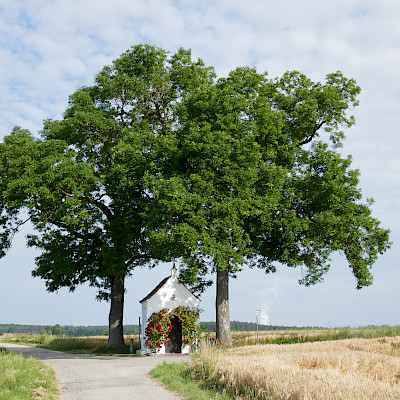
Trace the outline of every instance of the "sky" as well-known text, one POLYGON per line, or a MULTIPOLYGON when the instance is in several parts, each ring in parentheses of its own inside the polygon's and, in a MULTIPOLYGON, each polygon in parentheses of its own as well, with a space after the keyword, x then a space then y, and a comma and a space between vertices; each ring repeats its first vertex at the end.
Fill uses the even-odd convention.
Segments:
MULTIPOLYGON (((400 115, 400 3, 394 0, 279 0, 112 0, 0 0, 0 140, 16 126, 22 126, 37 136, 45 119, 60 119, 68 104, 68 96, 81 86, 92 84, 95 75, 133 45, 147 43, 175 53, 180 47, 191 49, 193 56, 214 67, 220 78, 239 66, 256 66, 259 72, 267 71, 272 79, 289 70, 298 70, 316 81, 323 81, 326 74, 340 70, 346 77, 354 78, 361 87, 360 104, 353 112, 356 118, 356 125, 347 130, 342 153, 353 157, 353 166, 361 171, 360 184, 364 198, 374 198, 373 215, 381 221, 383 227, 391 229, 392 248, 378 259, 373 268, 374 284, 361 290, 355 290, 356 284, 344 257, 336 254, 324 282, 309 288, 300 286, 301 270, 279 266, 277 274, 266 275, 260 270, 244 267, 237 280, 231 280, 230 293, 231 320, 256 321, 254 310, 261 310, 260 322, 274 325, 297 326, 327 326, 400 325, 400 271, 399 267, 400 213, 400 140, 398 119, 400 115)), ((12 249, 0 262, 0 323, 60 325, 108 325, 109 304, 95 301, 95 289, 83 285, 71 294, 65 287, 57 293, 46 293, 44 281, 31 276, 37 251, 25 247, 25 236, 32 228, 24 227, 15 237, 12 249)), ((138 269, 127 281, 124 323, 136 324, 141 311, 139 302, 164 278, 169 275, 172 265, 165 263, 152 270, 138 269)), ((201 297, 202 321, 215 320, 215 289, 214 285, 201 297)))

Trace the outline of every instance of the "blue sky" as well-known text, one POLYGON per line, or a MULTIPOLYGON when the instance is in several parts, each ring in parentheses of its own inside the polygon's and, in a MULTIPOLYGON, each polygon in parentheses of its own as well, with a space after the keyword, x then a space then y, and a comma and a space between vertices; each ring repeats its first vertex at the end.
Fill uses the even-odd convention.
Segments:
MULTIPOLYGON (((373 269, 375 279, 373 286, 356 291, 355 282, 343 257, 335 254, 332 268, 322 284, 309 288, 298 286, 302 271, 281 267, 274 276, 245 268, 231 284, 231 320, 255 321, 254 309, 262 310, 261 321, 277 325, 294 325, 355 326, 373 324, 400 324, 400 272, 399 266, 400 212, 400 140, 398 120, 400 113, 400 3, 393 0, 329 0, 323 1, 217 0, 211 1, 167 0, 16 0, 0 0, 0 139, 18 125, 37 133, 46 118, 61 118, 68 102, 68 96, 81 86, 91 84, 95 74, 132 45, 149 43, 174 52, 180 47, 192 49, 193 55, 214 66, 221 77, 238 66, 249 65, 268 72, 271 77, 281 76, 287 70, 299 70, 315 80, 323 80, 327 73, 341 70, 345 76, 354 78, 361 87, 360 105, 354 112, 357 124, 347 131, 343 153, 353 155, 353 166, 361 171, 360 185, 365 198, 372 197, 377 201, 373 207, 374 216, 381 220, 383 226, 392 229, 393 248, 379 258, 373 269)), ((24 235, 29 231, 28 227, 16 236, 13 248, 0 262, 0 323, 59 324, 107 324, 108 304, 95 302, 95 290, 83 285, 72 294, 66 289, 51 294, 46 292, 44 282, 30 276, 34 265, 35 250, 26 249, 24 235)), ((125 307, 125 323, 136 323, 140 312, 139 301, 170 272, 171 265, 164 264, 151 271, 143 269, 134 272, 134 276, 128 280, 125 307)), ((214 287, 205 292, 201 306, 203 320, 214 320, 214 287)))

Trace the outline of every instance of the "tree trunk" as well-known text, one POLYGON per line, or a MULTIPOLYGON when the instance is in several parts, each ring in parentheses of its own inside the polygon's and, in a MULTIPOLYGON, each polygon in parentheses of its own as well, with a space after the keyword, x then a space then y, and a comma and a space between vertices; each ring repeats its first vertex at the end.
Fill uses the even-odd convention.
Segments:
POLYGON ((231 346, 232 342, 230 324, 229 299, 229 271, 217 271, 216 299, 216 337, 217 341, 223 345, 231 346))
POLYGON ((110 298, 111 302, 109 316, 109 336, 108 341, 107 348, 116 348, 125 346, 123 335, 123 320, 124 298, 124 284, 125 276, 117 276, 112 278, 111 287, 111 296, 110 298))

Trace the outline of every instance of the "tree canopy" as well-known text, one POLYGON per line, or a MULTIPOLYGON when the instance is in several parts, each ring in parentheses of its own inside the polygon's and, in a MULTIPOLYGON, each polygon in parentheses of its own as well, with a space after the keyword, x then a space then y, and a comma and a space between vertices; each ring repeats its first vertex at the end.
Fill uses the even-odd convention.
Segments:
POLYGON ((182 279, 201 291, 210 283, 201 279, 210 271, 217 273, 217 338, 230 343, 229 314, 229 275, 233 276, 246 264, 263 268, 268 272, 275 272, 277 263, 292 267, 301 266, 307 271, 300 283, 310 285, 321 281, 330 266, 330 255, 335 251, 344 252, 359 288, 372 284, 371 267, 378 255, 389 248, 388 230, 381 228, 379 222, 371 216, 371 199, 363 203, 358 178, 360 172, 351 169, 351 157, 343 158, 337 150, 342 144, 344 136, 342 129, 354 125, 354 119, 347 111, 358 104, 357 97, 360 90, 353 79, 347 79, 340 72, 328 74, 324 83, 315 83, 299 72, 288 72, 282 78, 273 80, 251 68, 238 68, 211 86, 204 87, 183 101, 185 112, 181 120, 181 127, 176 132, 177 145, 171 156, 177 168, 150 177, 149 185, 159 206, 154 229, 158 241, 178 242, 190 249, 183 258, 182 279))
POLYGON ((79 89, 72 95, 62 120, 46 120, 39 138, 18 127, 0 144, 0 257, 10 247, 13 235, 24 221, 31 220, 36 232, 28 237, 28 245, 41 249, 33 275, 43 278, 50 292, 66 286, 72 290, 85 281, 99 289, 98 298, 111 300, 109 347, 122 345, 124 280, 136 266, 177 258, 182 260, 181 279, 200 290, 210 283, 203 279, 209 271, 217 273, 217 337, 230 342, 229 313, 229 276, 234 276, 246 264, 274 272, 278 263, 293 267, 302 266, 307 270, 301 283, 309 285, 319 282, 330 267, 330 255, 337 251, 344 253, 359 288, 372 284, 371 267, 378 255, 389 248, 389 234, 371 214, 371 199, 363 202, 358 179, 359 171, 351 169, 351 157, 343 158, 339 151, 344 139, 343 129, 353 126, 355 120, 348 112, 358 104, 359 88, 354 80, 345 78, 340 72, 328 74, 324 83, 316 83, 297 71, 291 71, 276 79, 249 67, 237 68, 224 78, 216 79, 214 71, 200 60, 193 61, 189 50, 181 49, 172 56, 162 49, 140 44, 131 48, 98 74, 93 85, 79 89))
POLYGON ((146 219, 151 210, 152 196, 144 184, 144 174, 156 174, 166 148, 170 146, 171 138, 169 133, 177 122, 176 107, 195 88, 212 81, 214 72, 200 60, 192 62, 190 51, 181 49, 170 57, 164 50, 141 44, 130 49, 97 75, 93 86, 81 88, 71 95, 68 108, 60 121, 47 120, 38 139, 25 130, 17 128, 0 144, 1 232, 1 256, 11 244, 12 236, 24 221, 31 220, 36 232, 28 237, 28 244, 41 250, 33 275, 45 279, 48 290, 53 291, 65 286, 73 290, 81 283, 88 282, 99 289, 98 298, 111 301, 109 321, 110 326, 109 347, 123 345, 122 327, 123 317, 124 280, 136 266, 163 259, 168 250, 150 240, 146 232, 146 219), (21 211, 28 217, 21 220, 21 211))

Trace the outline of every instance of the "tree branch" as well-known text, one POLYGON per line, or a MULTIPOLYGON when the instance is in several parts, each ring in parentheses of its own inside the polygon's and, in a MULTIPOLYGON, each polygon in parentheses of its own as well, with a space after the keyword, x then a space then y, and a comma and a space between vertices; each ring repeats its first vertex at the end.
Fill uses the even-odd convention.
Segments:
POLYGON ((125 266, 129 267, 133 262, 140 260, 150 260, 155 258, 148 254, 138 254, 124 261, 125 265, 125 266))
POLYGON ((31 220, 31 217, 28 217, 27 219, 16 224, 16 225, 13 229, 12 227, 12 232, 10 236, 10 242, 12 242, 15 235, 18 232, 19 228, 27 222, 31 220))
POLYGON ((315 126, 313 130, 311 135, 301 142, 300 141, 299 146, 301 146, 303 145, 311 142, 317 133, 317 132, 326 122, 324 119, 323 121, 315 126))
POLYGON ((105 216, 110 220, 114 215, 110 209, 105 204, 100 201, 90 198, 85 197, 81 197, 81 200, 87 201, 90 204, 92 204, 98 207, 100 211, 102 211, 105 216))

